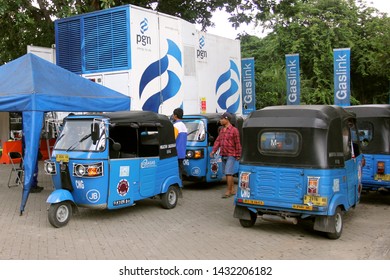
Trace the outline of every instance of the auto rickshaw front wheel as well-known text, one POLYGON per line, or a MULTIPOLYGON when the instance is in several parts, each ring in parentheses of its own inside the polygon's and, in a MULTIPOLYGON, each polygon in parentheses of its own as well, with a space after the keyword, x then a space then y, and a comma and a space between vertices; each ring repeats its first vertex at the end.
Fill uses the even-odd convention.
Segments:
POLYGON ((59 228, 65 226, 69 221, 72 215, 72 207, 70 203, 66 201, 58 203, 52 204, 51 204, 49 208, 48 214, 48 218, 51 225, 57 228, 59 228))
POLYGON ((173 185, 171 185, 168 189, 166 193, 162 194, 161 199, 162 207, 166 209, 171 209, 175 207, 177 203, 179 195, 179 192, 177 186, 173 185))

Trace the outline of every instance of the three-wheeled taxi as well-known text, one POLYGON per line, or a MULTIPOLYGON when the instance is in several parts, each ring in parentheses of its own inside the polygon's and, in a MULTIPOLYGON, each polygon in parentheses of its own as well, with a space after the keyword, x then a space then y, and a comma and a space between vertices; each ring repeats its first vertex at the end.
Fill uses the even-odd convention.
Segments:
MULTIPOLYGON (((209 157, 215 141, 218 136, 219 130, 221 128, 220 119, 222 114, 216 113, 207 113, 205 114, 187 115, 183 116, 182 122, 186 125, 188 134, 187 139, 186 158, 183 162, 184 170, 184 177, 186 180, 193 181, 216 182, 221 181, 224 175, 222 171, 222 160, 218 153, 213 157, 209 157)), ((243 121, 242 117, 233 115, 234 117, 231 123, 241 131, 243 121)))
POLYGON ((314 230, 326 232, 329 238, 336 239, 341 236, 343 225, 342 213, 355 206, 359 202, 361 190, 360 182, 361 178, 362 158, 358 143, 353 142, 351 130, 356 131, 355 120, 355 114, 346 111, 340 107, 327 105, 291 105, 268 107, 251 113, 243 123, 243 150, 240 164, 238 190, 235 199, 235 206, 234 217, 238 218, 243 227, 249 227, 254 225, 258 216, 265 220, 296 224, 300 219, 314 218, 314 230))
POLYGON ((129 111, 103 114, 83 115, 70 116, 65 119, 63 129, 57 140, 52 153, 51 159, 45 161, 45 172, 51 175, 55 190, 46 200, 50 204, 48 216, 50 223, 55 227, 60 227, 67 224, 76 206, 100 209, 115 209, 132 206, 139 200, 160 196, 163 207, 169 209, 175 207, 181 193, 182 183, 179 176, 175 139, 173 126, 168 117, 151 112, 137 111, 129 111))
POLYGON ((354 112, 357 118, 358 133, 361 144, 362 152, 364 155, 366 163, 363 169, 362 180, 363 190, 377 190, 390 191, 390 105, 380 104, 362 105, 345 107, 345 109, 354 112))

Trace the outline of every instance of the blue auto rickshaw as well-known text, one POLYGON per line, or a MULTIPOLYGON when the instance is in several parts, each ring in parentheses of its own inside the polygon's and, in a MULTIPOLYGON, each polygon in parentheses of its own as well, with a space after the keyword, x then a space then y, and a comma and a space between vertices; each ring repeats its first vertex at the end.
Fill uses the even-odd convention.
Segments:
POLYGON ((250 227, 254 225, 258 216, 265 220, 296 224, 303 219, 314 218, 314 230, 325 232, 329 238, 336 239, 340 237, 343 229, 343 213, 358 204, 361 192, 361 172, 363 160, 358 141, 354 142, 353 133, 357 132, 355 115, 337 106, 323 105, 291 105, 269 107, 252 112, 244 122, 243 127, 243 148, 239 171, 239 178, 238 189, 235 199, 235 206, 234 217, 238 218, 242 227, 250 227))
POLYGON ((363 190, 369 191, 370 190, 390 191, 390 105, 386 104, 371 104, 369 105, 362 105, 345 107, 345 109, 354 112, 357 118, 358 134, 361 144, 362 152, 364 155, 366 163, 363 169, 362 180, 363 190))
POLYGON ((137 111, 129 111, 103 114, 81 115, 70 116, 65 119, 63 128, 56 142, 50 159, 45 161, 45 172, 51 175, 55 189, 46 200, 50 204, 48 216, 50 223, 55 227, 61 227, 67 224, 77 206, 98 209, 115 209, 132 206, 138 201, 149 198, 160 197, 163 208, 170 209, 175 207, 181 193, 182 183, 179 175, 177 154, 173 126, 168 117, 151 112, 137 111))
MULTIPOLYGON (((222 127, 220 123, 221 115, 223 114, 215 113, 208 113, 204 114, 184 115, 182 121, 186 125, 188 134, 187 139, 186 157, 183 162, 184 170, 184 178, 189 181, 217 182, 221 181, 224 176, 222 169, 222 161, 221 157, 218 153, 211 158, 210 155, 215 141, 218 136, 219 131, 222 127)), ((235 117, 232 121, 232 125, 236 126, 241 132, 243 121, 242 117, 231 114, 235 117)))

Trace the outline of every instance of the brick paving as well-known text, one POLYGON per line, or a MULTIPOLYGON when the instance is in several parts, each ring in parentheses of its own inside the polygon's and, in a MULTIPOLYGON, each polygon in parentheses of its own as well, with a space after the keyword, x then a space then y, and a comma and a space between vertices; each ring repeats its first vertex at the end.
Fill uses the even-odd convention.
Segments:
POLYGON ((113 211, 103 210, 80 209, 80 213, 72 217, 68 225, 62 228, 53 228, 48 221, 46 200, 52 190, 50 177, 41 172, 39 178, 40 185, 45 188, 41 193, 30 194, 24 214, 19 217, 19 209, 21 198, 21 188, 7 188, 7 181, 11 166, 2 164, 0 170, 0 259, 5 260, 184 260, 246 260, 294 260, 390 260, 390 195, 381 195, 375 192, 363 195, 361 203, 354 209, 346 214, 343 234, 339 240, 328 240, 323 234, 313 231, 312 223, 308 221, 294 225, 266 222, 259 219, 253 228, 242 228, 237 219, 233 218, 233 198, 221 199, 225 187, 224 183, 211 185, 186 182, 182 197, 175 209, 167 210, 161 208, 159 199, 151 199, 139 202, 133 207, 113 211))

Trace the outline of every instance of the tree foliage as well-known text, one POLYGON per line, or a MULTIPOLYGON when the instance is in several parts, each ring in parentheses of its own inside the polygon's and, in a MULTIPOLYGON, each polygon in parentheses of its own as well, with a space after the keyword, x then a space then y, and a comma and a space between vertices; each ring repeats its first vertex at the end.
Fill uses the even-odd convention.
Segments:
MULTIPOLYGON (((257 4, 262 14, 256 14, 256 18, 262 26, 272 28, 272 32, 264 39, 242 37, 242 50, 243 56, 254 56, 257 61, 261 61, 265 66, 256 64, 258 99, 263 100, 263 94, 268 96, 272 93, 285 97, 285 93, 275 89, 275 85, 285 85, 285 75, 279 75, 275 72, 272 78, 277 79, 270 83, 266 82, 272 70, 284 68, 284 54, 299 53, 301 69, 301 103, 312 104, 333 104, 333 48, 351 48, 351 85, 352 103, 388 103, 390 74, 388 70, 390 66, 389 35, 389 18, 372 8, 368 8, 363 1, 358 1, 358 6, 353 0, 285 0, 278 3, 274 1, 249 1, 257 4), (257 54, 252 54, 254 49, 257 54)), ((286 104, 285 98, 279 98, 280 104, 286 104)))

